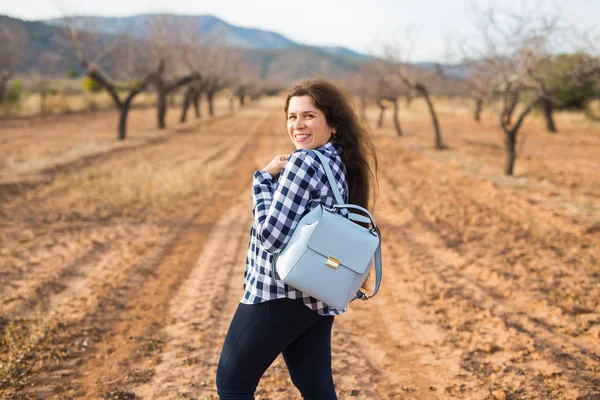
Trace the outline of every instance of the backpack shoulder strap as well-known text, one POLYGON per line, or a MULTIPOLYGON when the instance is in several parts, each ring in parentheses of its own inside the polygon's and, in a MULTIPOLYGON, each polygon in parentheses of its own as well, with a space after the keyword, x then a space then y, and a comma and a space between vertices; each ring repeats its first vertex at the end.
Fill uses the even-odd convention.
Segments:
POLYGON ((317 150, 309 149, 317 156, 324 168, 335 198, 337 204, 344 204, 345 202, 338 187, 332 171, 330 167, 327 159, 322 153, 317 150))

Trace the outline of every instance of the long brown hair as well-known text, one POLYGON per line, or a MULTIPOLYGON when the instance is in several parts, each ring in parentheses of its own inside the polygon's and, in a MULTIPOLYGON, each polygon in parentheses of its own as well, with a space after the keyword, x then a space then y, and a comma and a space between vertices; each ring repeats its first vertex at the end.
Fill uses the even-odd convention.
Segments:
POLYGON ((372 212, 376 199, 374 188, 378 188, 377 177, 378 163, 372 136, 365 127, 364 122, 360 119, 358 110, 349 96, 332 83, 321 79, 313 79, 304 81, 294 85, 288 90, 288 95, 285 105, 286 117, 289 108, 290 98, 298 96, 310 96, 315 106, 324 113, 328 125, 336 128, 336 134, 332 137, 331 142, 339 144, 342 148, 342 159, 346 168, 349 191, 349 203, 358 205, 372 212))

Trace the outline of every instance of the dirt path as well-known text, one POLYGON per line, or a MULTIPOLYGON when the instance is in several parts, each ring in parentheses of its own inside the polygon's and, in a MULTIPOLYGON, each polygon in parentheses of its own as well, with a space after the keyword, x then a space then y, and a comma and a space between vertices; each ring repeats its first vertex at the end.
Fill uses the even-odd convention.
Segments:
MULTIPOLYGON (((216 399, 215 375, 219 354, 231 318, 242 294, 243 272, 251 221, 249 192, 252 172, 266 164, 276 154, 292 151, 281 120, 280 102, 274 100, 222 117, 160 133, 143 124, 150 114, 138 109, 132 115, 139 143, 66 155, 64 142, 82 118, 59 119, 47 129, 57 135, 44 138, 48 158, 40 168, 0 167, 5 182, 33 181, 35 176, 51 177, 7 194, 0 206, 0 305, 0 392, 6 399, 216 399)), ((530 200, 543 189, 508 187, 480 172, 489 166, 474 152, 466 155, 481 164, 483 169, 472 169, 448 161, 458 153, 440 155, 427 151, 417 139, 399 140, 384 129, 376 132, 380 169, 380 195, 374 215, 383 235, 384 285, 379 296, 368 302, 353 303, 348 313, 335 319, 333 338, 333 370, 339 399, 591 399, 600 397, 600 239, 591 224, 557 211, 560 206, 546 201, 542 207, 530 200)), ((257 392, 257 399, 299 399, 280 356, 263 377, 257 392)), ((9 133, 4 139, 16 151, 38 157, 29 141, 9 133)), ((101 125, 110 119, 99 116, 88 125, 102 138, 101 125)), ((594 175, 581 182, 581 191, 597 181, 594 175)), ((555 149, 549 149, 544 160, 554 159, 555 149)), ((552 183, 570 195, 566 185, 552 183)), ((472 140, 463 132, 461 141, 472 140)))

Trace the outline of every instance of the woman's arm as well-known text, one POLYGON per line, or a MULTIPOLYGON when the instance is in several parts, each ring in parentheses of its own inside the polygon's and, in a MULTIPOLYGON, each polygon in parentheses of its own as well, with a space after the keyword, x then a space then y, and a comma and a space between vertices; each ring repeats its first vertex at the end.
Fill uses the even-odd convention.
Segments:
POLYGON ((307 156, 307 150, 299 149, 291 154, 279 177, 277 189, 273 191, 273 182, 272 177, 269 173, 262 171, 255 172, 253 180, 253 216, 256 223, 258 237, 264 249, 270 253, 276 253, 284 248, 305 211, 318 183, 317 172, 313 166, 314 158, 307 156))

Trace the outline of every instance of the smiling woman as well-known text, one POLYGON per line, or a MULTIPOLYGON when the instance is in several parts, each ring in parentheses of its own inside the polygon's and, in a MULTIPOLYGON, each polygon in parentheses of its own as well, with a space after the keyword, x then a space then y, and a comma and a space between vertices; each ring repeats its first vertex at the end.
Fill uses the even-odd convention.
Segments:
POLYGON ((297 148, 311 149, 320 147, 329 141, 332 135, 335 135, 336 129, 328 125, 327 120, 323 112, 316 108, 310 96, 306 95, 303 96, 295 96, 290 99, 288 107, 287 128, 290 137, 297 148))
POLYGON ((311 210, 320 205, 330 208, 336 203, 333 188, 321 162, 311 150, 317 150, 326 157, 333 175, 333 181, 345 203, 357 204, 367 209, 372 179, 377 175, 372 173, 368 159, 372 157, 376 168, 377 162, 371 137, 362 125, 349 97, 328 81, 314 80, 300 83, 290 89, 285 106, 288 136, 297 149, 288 155, 276 155, 266 167, 254 173, 252 191, 253 215, 244 276, 244 292, 225 338, 217 370, 217 389, 221 399, 252 399, 261 377, 279 354, 283 354, 292 381, 304 399, 337 400, 331 366, 331 334, 334 317, 345 312, 346 308, 336 309, 285 283, 273 274, 272 264, 275 256, 285 248, 302 217, 311 210))

